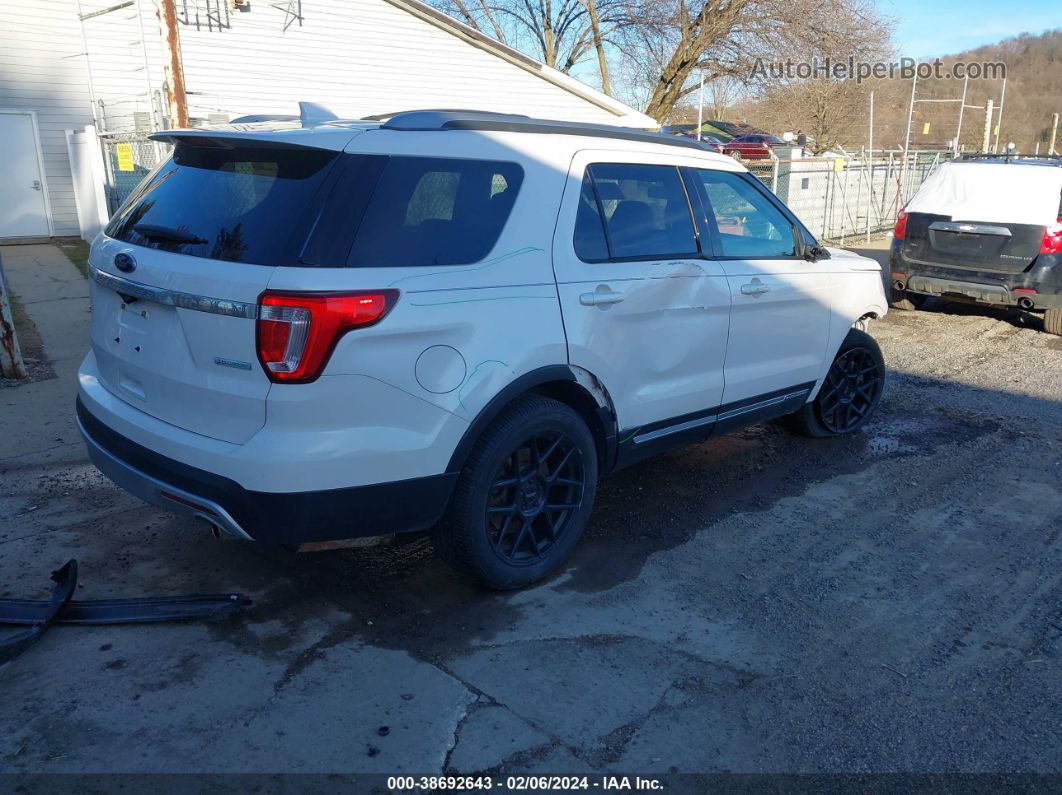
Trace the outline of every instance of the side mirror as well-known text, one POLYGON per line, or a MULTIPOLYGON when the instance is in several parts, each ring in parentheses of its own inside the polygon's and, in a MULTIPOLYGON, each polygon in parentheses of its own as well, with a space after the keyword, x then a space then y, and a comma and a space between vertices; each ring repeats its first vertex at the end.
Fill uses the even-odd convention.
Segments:
POLYGON ((797 256, 810 262, 815 262, 822 259, 829 259, 831 255, 826 248, 816 243, 809 246, 804 239, 802 232, 796 224, 793 224, 792 229, 794 244, 794 250, 797 256))
POLYGON ((822 259, 829 259, 831 256, 827 249, 820 245, 816 244, 805 249, 804 258, 812 263, 822 259))

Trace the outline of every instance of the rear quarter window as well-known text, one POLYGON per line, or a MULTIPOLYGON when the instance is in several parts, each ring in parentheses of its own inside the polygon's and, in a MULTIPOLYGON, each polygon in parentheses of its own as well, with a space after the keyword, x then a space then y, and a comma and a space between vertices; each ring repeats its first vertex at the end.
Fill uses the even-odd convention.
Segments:
POLYGON ((171 159, 145 181, 107 227, 107 234, 124 242, 208 259, 268 265, 294 264, 297 231, 337 155, 331 151, 297 147, 240 146, 227 149, 178 144, 171 159))
POLYGON ((486 257, 495 246, 511 213, 523 179, 523 168, 512 162, 392 156, 384 164, 366 207, 356 223, 357 229, 347 262, 351 266, 381 267, 458 265, 475 263, 486 257))

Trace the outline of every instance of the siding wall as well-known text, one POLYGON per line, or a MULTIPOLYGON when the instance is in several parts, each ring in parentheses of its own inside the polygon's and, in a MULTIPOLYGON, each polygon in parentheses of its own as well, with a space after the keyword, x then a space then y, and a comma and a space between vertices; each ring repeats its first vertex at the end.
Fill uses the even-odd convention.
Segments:
MULTIPOLYGON (((190 107, 194 116, 223 111, 234 115, 256 112, 293 113, 299 100, 317 101, 343 117, 357 117, 405 109, 432 108, 474 108, 583 121, 617 123, 620 117, 383 0, 302 0, 303 26, 295 22, 284 31, 285 13, 270 3, 254 1, 249 12, 230 12, 230 29, 209 31, 206 26, 181 26, 181 42, 190 107)), ((187 0, 188 9, 199 7, 202 21, 207 0, 187 0)))
POLYGON ((77 129, 93 123, 79 25, 71 0, 35 0, 28 2, 13 0, 0 0, 0 107, 36 110, 54 231, 58 235, 77 235, 79 231, 65 133, 65 129, 77 129))
MULTIPOLYGON (((288 15, 267 0, 251 0, 249 12, 236 11, 229 0, 175 0, 179 16, 192 24, 179 24, 190 116, 207 121, 213 113, 231 117, 251 113, 296 113, 298 100, 318 101, 344 118, 421 108, 473 108, 581 121, 640 125, 646 119, 621 105, 615 113, 556 85, 386 0, 302 0, 303 23, 283 28, 288 15), (207 7, 227 21, 227 27, 207 24, 207 7)), ((0 106, 37 111, 55 234, 79 233, 64 130, 92 124, 94 97, 101 132, 129 132, 161 108, 165 56, 156 0, 136 0, 135 5, 85 20, 83 42, 77 0, 0 0, 0 106)), ((118 5, 118 0, 81 0, 80 12, 87 15, 118 5)))

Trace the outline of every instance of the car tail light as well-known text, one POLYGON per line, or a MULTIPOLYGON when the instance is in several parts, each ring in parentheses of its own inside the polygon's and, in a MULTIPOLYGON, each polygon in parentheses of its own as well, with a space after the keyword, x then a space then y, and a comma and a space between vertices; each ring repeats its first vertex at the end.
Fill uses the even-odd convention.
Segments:
POLYGON ((1012 291, 1013 293, 1025 295, 1035 295, 1039 292, 1035 289, 1031 288, 1013 288, 1012 291))
POLYGON ((338 340, 348 331, 373 325, 378 322, 390 311, 398 297, 397 289, 346 293, 293 293, 268 291, 260 297, 256 332, 258 357, 269 379, 279 383, 306 383, 315 380, 322 372, 338 340))
POLYGON ((1062 254, 1062 216, 1060 216, 1055 223, 1046 227, 1040 251, 1040 254, 1062 254))
POLYGON ((907 214, 906 210, 900 209, 894 228, 893 235, 895 239, 903 240, 905 238, 907 221, 908 214, 907 214))

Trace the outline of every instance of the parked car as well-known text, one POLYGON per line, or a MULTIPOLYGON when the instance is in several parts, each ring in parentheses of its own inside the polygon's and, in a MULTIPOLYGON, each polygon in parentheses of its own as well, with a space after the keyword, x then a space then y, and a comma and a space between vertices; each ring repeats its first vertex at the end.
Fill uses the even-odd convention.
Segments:
POLYGON ((719 136, 708 133, 702 133, 699 141, 711 150, 722 154, 727 143, 727 140, 719 136))
POLYGON ((730 140, 724 145, 723 153, 732 157, 739 157, 743 159, 761 159, 770 157, 772 149, 786 145, 784 141, 774 136, 763 134, 748 134, 730 140))
POLYGON ((1017 308, 1043 313, 1045 330, 1062 336, 1062 157, 1013 157, 1001 156, 967 157, 941 165, 925 182, 897 218, 890 253, 890 269, 893 282, 893 306, 907 310, 920 308, 930 296, 951 301, 1017 308))
POLYGON ((457 111, 401 113, 382 122, 264 123, 227 129, 165 131, 153 137, 176 146, 172 157, 136 190, 91 247, 92 347, 81 367, 77 415, 92 461, 115 482, 148 501, 207 522, 221 533, 294 547, 406 531, 430 531, 441 557, 494 589, 517 588, 547 575, 563 562, 588 524, 599 477, 663 451, 780 416, 811 437, 857 431, 875 411, 886 375, 878 345, 852 324, 888 311, 875 261, 821 246, 788 209, 741 165, 683 138, 608 127, 457 111))
POLYGON ((698 128, 696 124, 677 124, 663 127, 662 132, 673 135, 676 135, 698 140, 707 148, 711 151, 722 153, 727 140, 717 135, 703 132, 698 135, 698 128))

